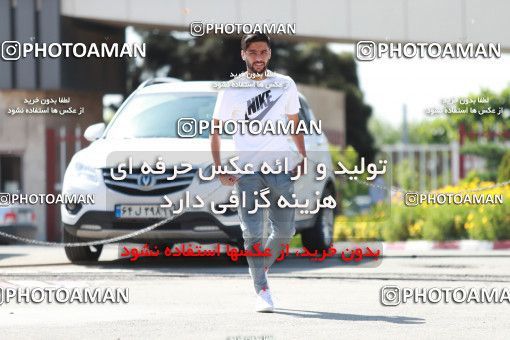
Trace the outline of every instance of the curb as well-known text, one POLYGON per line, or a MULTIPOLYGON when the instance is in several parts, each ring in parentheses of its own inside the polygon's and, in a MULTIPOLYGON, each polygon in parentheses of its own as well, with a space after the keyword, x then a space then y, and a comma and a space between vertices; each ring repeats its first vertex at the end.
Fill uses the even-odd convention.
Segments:
POLYGON ((502 250, 506 250, 510 249, 510 240, 493 241, 471 240, 441 241, 437 241, 418 240, 414 241, 388 242, 383 242, 383 251, 389 250, 394 251, 418 251, 441 250, 450 250, 473 251, 502 250))

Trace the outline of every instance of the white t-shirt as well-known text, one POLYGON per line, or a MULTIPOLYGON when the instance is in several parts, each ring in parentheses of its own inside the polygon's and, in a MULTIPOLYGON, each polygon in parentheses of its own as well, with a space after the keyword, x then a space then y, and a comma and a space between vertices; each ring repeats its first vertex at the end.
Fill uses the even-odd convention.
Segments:
MULTIPOLYGON (((271 120, 275 128, 278 121, 288 122, 288 115, 298 114, 300 106, 297 88, 294 81, 288 76, 273 72, 269 75, 263 80, 257 80, 251 79, 244 73, 228 82, 230 86, 226 87, 219 92, 214 112, 212 117, 223 121, 228 120, 259 120, 262 124, 256 124, 263 127, 266 121, 271 120)), ((291 149, 292 139, 289 134, 242 134, 239 127, 233 138, 239 160, 238 164, 243 167, 247 163, 253 164, 255 172, 260 170, 260 166, 264 161, 273 166, 278 158, 283 166, 285 157, 287 158, 288 170, 292 170, 299 162, 299 154, 291 149)))

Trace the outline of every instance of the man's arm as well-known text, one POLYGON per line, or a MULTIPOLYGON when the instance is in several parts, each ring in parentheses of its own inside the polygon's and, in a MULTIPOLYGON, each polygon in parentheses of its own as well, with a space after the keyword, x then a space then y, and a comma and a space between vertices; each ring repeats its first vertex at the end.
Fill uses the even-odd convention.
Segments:
MULTIPOLYGON (((300 132, 296 134, 291 134, 291 136, 293 140, 297 147, 298 151, 302 156, 302 157, 306 158, 307 156, 304 139, 304 133, 300 132)), ((293 122, 293 126, 297 128, 299 120, 299 115, 297 114, 293 114, 291 115, 287 114, 288 119, 293 122)), ((304 158, 296 167, 296 168, 291 172, 296 173, 298 167, 301 167, 301 174, 304 173, 304 158)))
MULTIPOLYGON (((221 138, 220 134, 216 133, 214 128, 211 131, 210 142, 212 155, 215 167, 221 166, 221 157, 220 153, 221 145, 221 138)), ((232 175, 220 174, 219 176, 220 182, 224 185, 232 186, 237 182, 237 177, 232 175)), ((213 126, 219 126, 223 122, 221 120, 214 118, 213 121, 213 126)))
MULTIPOLYGON (((291 134, 293 140, 296 145, 299 152, 303 157, 307 157, 305 145, 304 140, 304 136, 302 132, 300 132, 296 134, 291 134)), ((287 115, 287 116, 289 120, 289 121, 293 121, 293 126, 297 128, 299 121, 299 115, 297 114, 287 115)))
MULTIPOLYGON (((217 129, 212 129, 210 138, 211 146, 211 150, 214 163, 216 167, 220 165, 221 165, 221 158, 220 154, 221 142, 221 138, 219 134, 214 131, 217 129)), ((213 126, 219 126, 221 121, 218 119, 213 119, 213 126)))

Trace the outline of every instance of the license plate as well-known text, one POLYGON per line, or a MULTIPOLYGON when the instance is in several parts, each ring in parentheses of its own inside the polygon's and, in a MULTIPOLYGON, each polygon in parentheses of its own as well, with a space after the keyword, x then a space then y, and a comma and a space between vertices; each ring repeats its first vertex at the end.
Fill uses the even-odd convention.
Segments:
POLYGON ((115 205, 115 218, 139 218, 143 219, 150 218, 167 218, 172 216, 172 208, 163 208, 158 205, 115 205))

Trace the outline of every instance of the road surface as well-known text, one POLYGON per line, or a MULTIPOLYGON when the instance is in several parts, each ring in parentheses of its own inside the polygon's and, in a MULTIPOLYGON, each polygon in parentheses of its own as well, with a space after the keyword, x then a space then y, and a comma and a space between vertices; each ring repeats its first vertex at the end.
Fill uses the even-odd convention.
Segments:
POLYGON ((273 266, 270 273, 270 286, 276 302, 275 314, 253 312, 254 292, 244 264, 234 263, 227 257, 203 258, 144 258, 134 262, 119 257, 119 248, 113 245, 106 246, 98 264, 73 265, 68 262, 61 248, 12 245, 0 247, 0 287, 66 287, 70 289, 82 287, 129 288, 129 303, 21 303, 11 302, 0 305, 1 339, 33 338, 38 339, 138 339, 142 338, 161 339, 283 339, 408 338, 453 338, 474 339, 482 337, 505 339, 510 333, 510 303, 442 302, 437 303, 409 302, 394 306, 381 305, 381 287, 391 285, 401 288, 494 288, 499 289, 510 288, 510 251, 477 252, 435 251, 421 253, 387 252, 378 266, 355 265, 347 266, 339 261, 313 262, 303 258, 291 257, 273 266))

